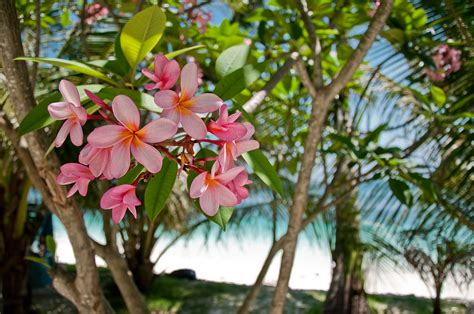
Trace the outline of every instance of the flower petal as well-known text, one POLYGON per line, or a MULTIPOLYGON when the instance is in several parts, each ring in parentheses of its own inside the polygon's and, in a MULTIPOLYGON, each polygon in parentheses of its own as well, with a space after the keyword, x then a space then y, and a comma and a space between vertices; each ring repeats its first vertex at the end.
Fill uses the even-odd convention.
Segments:
POLYGON ((233 180, 243 171, 245 170, 245 168, 240 166, 241 167, 235 167, 225 171, 225 172, 218 175, 214 178, 224 185, 233 180))
POLYGON ((71 120, 66 120, 61 127, 56 137, 55 141, 55 145, 56 147, 60 147, 63 144, 71 130, 72 124, 71 120))
POLYGON ((130 150, 131 140, 125 140, 113 146, 112 150, 111 155, 113 161, 111 165, 111 173, 114 178, 119 178, 126 174, 130 166, 130 150))
POLYGON ((147 143, 155 143, 163 141, 170 138, 177 133, 177 123, 165 118, 160 118, 149 123, 135 134, 143 141, 147 143))
POLYGON ((223 103, 222 99, 216 95, 211 93, 205 93, 198 96, 194 97, 187 101, 188 105, 188 109, 194 112, 199 113, 205 113, 212 112, 218 110, 223 103))
POLYGON ((163 90, 158 92, 154 95, 154 100, 155 104, 164 109, 170 109, 175 107, 178 103, 179 98, 175 91, 169 90, 163 90))
POLYGON ((153 72, 152 72, 147 68, 143 68, 142 70, 142 74, 153 81, 156 81, 157 79, 157 78, 153 72))
POLYGON ((95 148, 102 148, 109 147, 123 140, 129 136, 131 136, 130 131, 124 127, 119 125, 107 125, 96 128, 89 135, 87 139, 90 144, 95 148))
POLYGON ((127 206, 125 205, 119 205, 119 206, 112 208, 112 219, 116 225, 117 224, 120 223, 120 222, 124 217, 127 210, 127 206))
POLYGON ((225 186, 218 183, 213 188, 217 200, 220 205, 227 206, 235 206, 238 202, 238 201, 234 193, 233 193, 226 187, 225 186))
POLYGON ((178 62, 175 60, 169 61, 166 65, 162 74, 162 79, 163 85, 160 89, 165 90, 169 89, 175 85, 180 73, 180 68, 178 62))
POLYGON ((259 148, 259 142, 255 140, 243 140, 245 141, 240 141, 235 143, 236 149, 236 156, 234 157, 237 157, 249 151, 251 151, 259 148))
POLYGON ((187 100, 194 96, 197 90, 198 86, 198 69, 196 64, 192 62, 185 65, 181 72, 181 97, 183 100, 187 100))
POLYGON ((127 96, 123 95, 119 95, 114 98, 112 103, 112 107, 114 115, 121 124, 127 128, 132 131, 136 131, 139 129, 140 119, 140 115, 139 111, 137 107, 132 100, 132 99, 127 96))
POLYGON ((66 80, 61 80, 60 84, 59 85, 59 89, 65 101, 66 101, 72 104, 77 107, 81 106, 80 101, 80 97, 77 89, 75 85, 72 83, 66 80))
POLYGON ((199 203, 204 213, 209 216, 213 216, 218 212, 219 206, 217 196, 213 190, 209 189, 208 189, 200 196, 199 201, 199 203))
POLYGON ((156 173, 160 171, 162 166, 162 162, 163 158, 157 149, 148 144, 141 141, 137 139, 135 139, 131 146, 131 151, 136 160, 145 167, 148 171, 152 173, 156 173))
POLYGON ((176 108, 168 109, 164 109, 161 113, 161 118, 165 118, 170 120, 178 124, 180 120, 180 114, 179 109, 175 107, 176 108))
POLYGON ((55 102, 57 103, 52 103, 48 105, 48 111, 51 117, 56 120, 63 120, 67 119, 72 116, 72 111, 70 108, 70 104, 66 102, 55 102))
POLYGON ((78 189, 80 195, 85 197, 86 196, 88 191, 88 187, 90 180, 86 179, 79 179, 76 183, 76 185, 78 189))
POLYGON ((206 191, 207 187, 205 184, 206 177, 208 173, 207 172, 203 172, 197 176, 192 182, 190 188, 190 197, 193 198, 197 198, 199 197, 206 191))
POLYGON ((72 123, 72 128, 71 126, 70 134, 71 142, 76 146, 81 146, 83 142, 83 133, 82 128, 79 122, 77 121, 76 121, 72 123))
POLYGON ((141 201, 137 198, 135 189, 130 189, 128 192, 127 191, 123 197, 123 203, 129 205, 133 206, 137 206, 141 205, 141 201))
POLYGON ((180 120, 181 124, 186 132, 188 134, 192 137, 196 139, 204 139, 207 133, 207 129, 204 123, 201 118, 191 111, 188 110, 181 107, 180 112, 181 115, 180 120))
POLYGON ((72 196, 77 192, 79 188, 77 183, 76 184, 75 183, 67 193, 66 196, 68 198, 72 196))
POLYGON ((158 78, 161 77, 168 62, 168 59, 161 53, 157 55, 154 60, 154 72, 158 78))

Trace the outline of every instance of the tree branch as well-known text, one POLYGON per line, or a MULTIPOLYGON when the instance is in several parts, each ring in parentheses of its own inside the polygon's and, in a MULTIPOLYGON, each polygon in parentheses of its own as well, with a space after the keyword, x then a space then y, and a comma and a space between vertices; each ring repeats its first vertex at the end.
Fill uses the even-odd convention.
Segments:
POLYGON ((300 56, 296 61, 296 69, 304 86, 305 86, 308 91, 308 92, 313 99, 315 99, 317 95, 317 92, 310 77, 308 73, 305 65, 300 56))
POLYGON ((322 61, 321 54, 322 48, 319 39, 316 34, 316 30, 314 25, 308 13, 307 2, 300 0, 296 0, 296 6, 299 11, 306 29, 308 33, 312 50, 314 64, 313 69, 313 77, 314 85, 316 89, 320 89, 323 85, 322 70, 322 61))
POLYGON ((363 61, 363 59, 380 31, 384 25, 389 15, 393 5, 393 0, 384 0, 377 10, 367 30, 346 64, 333 81, 328 88, 329 98, 333 99, 347 84, 351 79, 353 75, 363 61))
POLYGON ((290 57, 277 71, 266 84, 263 88, 252 96, 243 106, 243 108, 246 112, 251 113, 256 110, 257 107, 262 103, 266 96, 270 94, 274 87, 278 84, 294 65, 299 54, 295 52, 290 55, 290 57))

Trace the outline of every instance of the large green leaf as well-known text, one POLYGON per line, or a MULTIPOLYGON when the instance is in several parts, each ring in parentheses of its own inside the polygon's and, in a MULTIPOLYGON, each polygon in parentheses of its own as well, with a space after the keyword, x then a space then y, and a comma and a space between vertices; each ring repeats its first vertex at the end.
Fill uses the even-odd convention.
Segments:
POLYGON ((251 65, 245 65, 244 67, 237 70, 227 75, 221 79, 215 88, 214 93, 221 97, 224 101, 230 99, 241 92, 248 87, 257 80, 260 76, 260 71, 256 69, 251 65))
POLYGON ((175 57, 188 52, 207 47, 204 45, 194 45, 196 46, 189 47, 174 51, 171 52, 164 55, 169 59, 171 59, 175 58, 175 57))
POLYGON ((76 61, 54 58, 45 58, 23 57, 19 57, 14 60, 30 60, 28 61, 47 63, 56 66, 64 68, 80 73, 97 78, 115 86, 120 86, 117 82, 107 76, 103 73, 97 70, 86 64, 76 61))
POLYGON ((243 157, 247 163, 250 167, 261 180, 267 185, 273 189, 283 197, 283 188, 282 183, 279 176, 275 169, 268 160, 261 150, 254 150, 244 154, 243 153, 243 157))
POLYGON ((229 48, 220 54, 216 61, 216 72, 218 77, 222 78, 239 69, 245 66, 249 53, 250 49, 248 45, 238 45, 229 48))
MULTIPOLYGON (((62 97, 59 92, 54 92, 39 102, 39 104, 33 108, 21 122, 18 131, 19 135, 23 135, 41 128, 43 128, 55 122, 55 120, 51 118, 47 109, 49 104, 53 102, 61 101, 62 97)), ((95 84, 93 85, 83 85, 77 86, 81 100, 81 103, 89 99, 84 92, 85 89, 89 90, 92 92, 96 93, 103 89, 104 85, 95 84)), ((86 108, 89 114, 94 112, 99 108, 95 105, 91 105, 86 108)))
POLYGON ((409 186, 403 181, 398 179, 392 178, 390 179, 389 180, 389 185, 392 192, 399 201, 403 204, 408 205, 406 206, 411 206, 413 199, 409 186))
POLYGON ((145 208, 148 215, 150 219, 150 221, 154 221, 163 208, 172 190, 177 177, 178 167, 177 162, 167 159, 169 158, 164 158, 162 167, 161 171, 154 175, 154 177, 148 182, 145 193, 145 208))
POLYGON ((124 55, 133 71, 141 60, 142 61, 146 54, 154 48, 161 38, 164 30, 165 29, 166 17, 162 10, 157 6, 152 6, 140 12, 127 22, 122 31, 120 37, 120 44, 124 55))

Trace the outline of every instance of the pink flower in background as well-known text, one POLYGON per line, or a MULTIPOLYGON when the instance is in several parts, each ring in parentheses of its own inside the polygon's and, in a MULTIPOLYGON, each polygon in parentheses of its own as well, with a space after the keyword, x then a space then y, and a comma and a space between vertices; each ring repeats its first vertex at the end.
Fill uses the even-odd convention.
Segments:
POLYGON ((198 12, 195 17, 194 20, 198 25, 199 26, 199 30, 203 33, 206 32, 207 28, 207 26, 212 18, 212 14, 213 13, 209 12, 198 11, 198 12))
POLYGON ((56 137, 55 142, 56 147, 60 147, 69 135, 72 143, 76 146, 82 145, 83 139, 83 135, 82 126, 87 122, 87 111, 81 106, 80 97, 77 88, 70 82, 66 80, 61 80, 59 87, 60 92, 64 98, 63 102, 52 103, 48 105, 48 111, 52 118, 56 120, 65 120, 56 137))
POLYGON ((108 15, 109 11, 108 8, 99 3, 92 3, 94 4, 87 5, 85 9, 86 16, 85 20, 87 24, 91 25, 92 24, 99 19, 108 15))
POLYGON ((244 153, 254 150, 259 148, 259 144, 256 140, 252 140, 251 138, 255 131, 254 127, 250 123, 246 122, 247 123, 243 123, 247 130, 246 134, 242 137, 234 141, 225 142, 218 155, 218 160, 221 166, 224 171, 233 167, 234 167, 235 161, 240 156, 244 153))
POLYGON ((144 86, 145 90, 155 90, 153 89, 167 90, 174 86, 179 76, 180 68, 178 63, 174 60, 169 61, 163 54, 160 54, 155 57, 154 66, 154 71, 152 72, 147 68, 142 69, 142 73, 156 83, 151 83, 144 86))
POLYGON ((236 140, 241 138, 247 134, 247 130, 246 126, 242 124, 235 121, 241 116, 240 112, 235 113, 230 116, 228 114, 228 110, 226 105, 222 105, 220 108, 219 115, 218 119, 215 121, 211 120, 207 126, 208 131, 216 136, 221 139, 228 142, 236 140))
POLYGON ((88 144, 80 151, 79 157, 79 162, 84 165, 88 165, 91 172, 96 178, 103 174, 106 179, 113 179, 114 177, 111 171, 113 162, 111 157, 112 147, 100 148, 95 148, 88 144))
POLYGON ((210 173, 206 171, 198 175, 193 181, 190 187, 190 194, 191 198, 199 198, 199 203, 204 213, 210 216, 214 216, 217 212, 220 206, 234 206, 239 202, 236 196, 226 185, 237 177, 244 169, 244 167, 236 167, 228 170, 222 173, 218 173, 219 168, 219 164, 215 162, 210 173))
POLYGON ((435 69, 425 68, 425 72, 430 79, 434 81, 443 81, 447 76, 460 70, 461 66, 461 51, 457 49, 449 47, 447 44, 441 44, 435 48, 432 58, 435 65, 435 69))
POLYGON ((244 199, 248 198, 249 194, 249 190, 244 186, 250 184, 253 182, 248 179, 248 175, 246 171, 242 171, 231 181, 226 185, 229 189, 233 192, 237 199, 237 204, 240 204, 244 199))
POLYGON ((57 183, 61 185, 65 185, 74 184, 67 194, 67 197, 71 197, 73 195, 78 191, 81 196, 86 196, 88 190, 88 186, 91 180, 95 179, 95 176, 90 172, 89 168, 83 165, 76 163, 68 163, 60 166, 60 173, 57 178, 57 183))
POLYGON ((216 95, 209 93, 202 94, 198 96, 194 96, 198 88, 198 78, 197 67, 195 63, 188 63, 183 68, 181 72, 181 91, 179 96, 175 91, 165 90, 157 92, 154 97, 155 103, 163 109, 162 116, 182 125, 187 134, 196 139, 202 139, 206 136, 207 132, 206 126, 200 117, 195 113, 205 113, 212 112, 218 109, 224 102, 216 95))
POLYGON ((120 95, 115 97, 112 104, 112 108, 114 115, 118 122, 116 125, 107 125, 96 128, 88 137, 88 141, 93 148, 103 148, 112 147, 111 154, 113 161, 111 167, 111 175, 116 178, 123 176, 128 170, 130 165, 130 154, 132 153, 136 160, 146 168, 150 173, 155 173, 161 170, 162 162, 162 157, 158 150, 151 145, 168 139, 176 133, 177 129, 177 125, 173 121, 163 118, 152 121, 140 129, 140 114, 137 107, 128 96, 120 95))
POLYGON ((114 223, 118 224, 122 220, 127 210, 128 209, 136 219, 137 214, 136 211, 136 206, 141 205, 141 201, 136 197, 136 188, 134 185, 127 184, 114 187, 105 192, 100 201, 100 207, 103 209, 112 209, 112 218, 114 223))

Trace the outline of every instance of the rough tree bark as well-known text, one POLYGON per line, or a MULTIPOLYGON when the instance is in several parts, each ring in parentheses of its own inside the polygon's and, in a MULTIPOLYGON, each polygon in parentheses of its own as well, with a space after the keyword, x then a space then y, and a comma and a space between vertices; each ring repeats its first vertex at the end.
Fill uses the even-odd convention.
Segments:
MULTIPOLYGON (((357 189, 352 189, 346 196, 342 196, 338 192, 336 197, 341 197, 346 199, 336 207, 336 240, 335 247, 332 253, 333 262, 335 266, 332 271, 332 277, 330 287, 326 295, 326 299, 324 305, 324 313, 359 314, 369 313, 364 286, 362 267, 363 252, 361 251, 360 238, 359 234, 360 230, 359 210, 357 206, 357 189)), ((341 177, 346 183, 354 179, 348 166, 348 161, 344 161, 341 177)))
MULTIPOLYGON (((308 190, 317 149, 321 136, 321 132, 326 120, 326 116, 332 99, 346 86, 361 63, 364 57, 374 41, 377 35, 382 28, 390 13, 393 4, 393 0, 385 0, 379 7, 360 42, 346 64, 329 86, 319 88, 315 87, 315 82, 305 84, 313 98, 312 107, 311 119, 309 123, 309 131, 304 146, 304 152, 293 199, 293 203, 290 209, 290 216, 286 234, 287 238, 283 246, 283 253, 278 280, 270 310, 270 314, 278 314, 283 312, 290 277, 293 265, 298 235, 308 198, 308 190)), ((306 8, 302 5, 302 12, 304 18, 306 8)), ((313 47, 317 48, 317 44, 312 43, 313 47)), ((320 58, 315 56, 315 62, 320 58)), ((310 34, 312 29, 307 29, 310 34)))
MULTIPOLYGON (((66 193, 64 187, 57 185, 55 178, 60 164, 54 154, 49 154, 48 159, 44 158, 48 146, 44 134, 37 132, 26 136, 25 137, 29 152, 34 168, 28 167, 28 172, 33 184, 42 194, 44 203, 51 211, 57 215, 65 227, 72 245, 77 263, 75 276, 71 276, 60 270, 53 272, 53 286, 76 306, 80 313, 107 313, 113 311, 103 296, 95 263, 93 246, 87 234, 81 210, 74 201, 65 197, 66 193)), ((0 0, 0 32, 2 36, 0 43, 0 53, 4 72, 15 115, 18 120, 23 119, 28 112, 35 106, 35 102, 26 65, 24 61, 14 61, 15 58, 23 55, 23 48, 21 42, 18 20, 14 1, 8 0, 0 0)))

